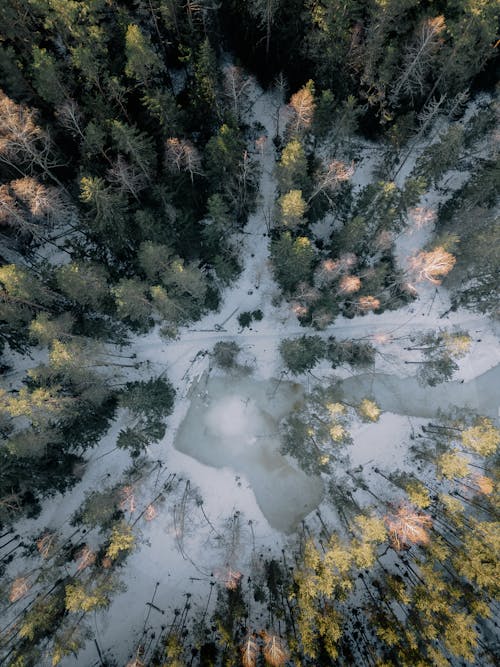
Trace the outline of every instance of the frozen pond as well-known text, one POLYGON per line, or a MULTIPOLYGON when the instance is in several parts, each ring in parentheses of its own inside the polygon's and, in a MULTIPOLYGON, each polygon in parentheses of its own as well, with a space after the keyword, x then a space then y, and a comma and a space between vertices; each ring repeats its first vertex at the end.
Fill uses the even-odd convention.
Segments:
POLYGON ((277 387, 277 380, 257 381, 248 377, 211 377, 198 383, 192 393, 190 408, 176 435, 175 448, 207 465, 219 468, 229 467, 246 477, 254 493, 260 509, 272 527, 283 532, 291 532, 304 517, 320 504, 323 496, 323 485, 320 478, 308 476, 301 470, 295 467, 280 453, 279 422, 293 411, 303 398, 303 388, 299 383, 283 382, 277 387))
MULTIPOLYGON (((227 467, 246 477, 254 493, 260 509, 272 527, 283 532, 291 532, 304 517, 320 504, 323 496, 323 483, 319 477, 308 476, 280 453, 279 423, 303 401, 304 391, 300 384, 291 382, 257 381, 250 377, 204 377, 193 389, 189 410, 176 435, 175 445, 178 450, 207 465, 218 468, 227 467)), ((454 406, 469 407, 481 414, 497 418, 499 408, 500 364, 468 382, 452 381, 433 387, 422 387, 415 378, 381 373, 368 373, 352 376, 339 382, 345 401, 358 402, 367 396, 372 396, 383 411, 417 417, 432 418, 454 406)))
POLYGON ((396 375, 379 373, 367 373, 353 376, 341 381, 339 385, 346 400, 356 402, 367 396, 373 396, 382 411, 417 417, 436 417, 439 411, 445 411, 454 406, 471 408, 480 414, 498 419, 500 403, 500 365, 497 365, 476 378, 467 382, 451 381, 432 387, 420 385, 414 377, 400 377, 396 375))

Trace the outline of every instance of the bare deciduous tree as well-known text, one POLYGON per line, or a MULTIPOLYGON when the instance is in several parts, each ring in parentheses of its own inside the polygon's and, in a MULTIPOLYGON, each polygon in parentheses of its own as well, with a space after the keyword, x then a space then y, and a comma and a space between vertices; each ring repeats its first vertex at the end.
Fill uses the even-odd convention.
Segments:
POLYGON ((354 163, 348 164, 338 160, 334 160, 327 166, 326 170, 320 172, 317 176, 316 185, 307 202, 308 204, 317 196, 321 193, 325 194, 331 204, 333 204, 329 195, 337 190, 340 184, 350 179, 354 173, 354 163))
POLYGON ((147 185, 147 180, 143 172, 132 165, 120 154, 116 160, 108 171, 108 175, 109 181, 117 185, 122 192, 128 192, 138 201, 138 195, 147 185))
POLYGON ((96 555, 94 551, 86 544, 79 552, 77 556, 78 563, 76 571, 80 572, 94 564, 96 560, 96 555))
POLYGON ((239 121, 241 116, 242 108, 248 100, 248 95, 251 84, 251 79, 239 66, 230 65, 224 69, 223 76, 223 89, 224 95, 236 119, 239 121))
POLYGON ((432 521, 431 517, 415 509, 406 503, 402 505, 392 514, 385 516, 385 522, 388 529, 391 542, 397 550, 407 548, 413 544, 427 544, 429 541, 429 535, 427 529, 432 526, 432 521))
POLYGON ((424 92, 426 75, 432 62, 432 57, 442 43, 441 34, 445 27, 445 21, 443 15, 432 18, 428 18, 423 21, 416 37, 412 44, 407 48, 399 77, 396 82, 390 96, 390 101, 396 103, 402 93, 408 95, 413 99, 414 95, 424 92))
POLYGON ((44 230, 69 221, 72 216, 72 209, 66 205, 57 188, 53 187, 46 187, 33 177, 25 177, 0 186, 0 222, 9 225, 19 234, 31 234, 36 238, 44 238, 44 230))
POLYGON ((63 128, 75 137, 79 137, 83 141, 85 141, 85 136, 83 130, 84 119, 79 107, 75 100, 69 98, 56 109, 56 117, 63 128))
POLYGON ((456 258, 441 246, 439 246, 430 251, 422 251, 410 259, 409 263, 410 271, 415 277, 416 280, 420 282, 426 280, 435 285, 441 284, 441 279, 451 271, 456 262, 456 258))
POLYGON ((263 652, 266 662, 273 667, 282 667, 288 661, 290 654, 283 639, 274 634, 268 634, 265 630, 262 634, 264 642, 263 652))
POLYGON ((380 300, 373 296, 361 296, 357 301, 358 308, 361 312, 365 312, 378 309, 380 306, 380 300))
POLYGON ((408 210, 409 219, 417 230, 427 226, 434 224, 437 218, 437 212, 433 209, 427 207, 419 206, 420 207, 415 207, 408 210))
POLYGON ((288 125, 288 129, 291 134, 297 134, 305 131, 311 127, 314 115, 315 108, 314 93, 314 86, 311 80, 304 86, 291 96, 289 105, 291 113, 291 117, 288 125))
POLYGON ((22 168, 26 168, 32 173, 38 168, 62 188, 64 187, 53 173, 53 168, 59 166, 55 157, 53 144, 50 135, 36 123, 35 113, 26 107, 15 103, 0 88, 0 161, 24 176, 22 168))
POLYGON ((314 282, 317 287, 327 286, 336 280, 342 275, 348 273, 357 264, 358 258, 354 253, 344 253, 336 260, 330 258, 320 263, 314 274, 314 282))
POLYGON ((176 138, 169 138, 166 143, 166 159, 167 165, 173 170, 188 172, 192 183, 195 175, 203 175, 201 164, 201 158, 199 153, 195 146, 190 141, 176 138))
POLYGON ((17 577, 13 582, 11 586, 9 596, 9 600, 11 603, 15 602, 25 596, 29 592, 30 586, 27 577, 17 577))
POLYGON ((345 275, 340 279, 338 290, 340 294, 351 294, 358 291, 361 287, 361 281, 358 276, 350 275, 345 275))
POLYGON ((241 658, 243 667, 255 667, 257 663, 257 660, 259 652, 259 647, 256 641, 256 638, 254 634, 248 634, 241 648, 241 658))
POLYGON ((260 20, 260 24, 266 31, 266 35, 265 39, 266 45, 266 60, 269 56, 270 44, 271 40, 272 28, 274 24, 277 11, 279 8, 280 0, 252 0, 249 4, 250 12, 260 20))

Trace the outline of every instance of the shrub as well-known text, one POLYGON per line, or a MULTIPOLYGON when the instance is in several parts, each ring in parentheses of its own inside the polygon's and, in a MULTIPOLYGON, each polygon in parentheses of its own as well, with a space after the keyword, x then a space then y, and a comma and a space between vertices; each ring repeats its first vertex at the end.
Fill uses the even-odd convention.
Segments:
POLYGON ((252 321, 252 313, 247 311, 240 313, 238 317, 238 322, 239 324, 242 328, 249 327, 252 321))
POLYGON ((234 341, 220 341, 215 344, 212 355, 216 364, 220 367, 226 369, 234 368, 236 364, 236 358, 242 348, 234 341))

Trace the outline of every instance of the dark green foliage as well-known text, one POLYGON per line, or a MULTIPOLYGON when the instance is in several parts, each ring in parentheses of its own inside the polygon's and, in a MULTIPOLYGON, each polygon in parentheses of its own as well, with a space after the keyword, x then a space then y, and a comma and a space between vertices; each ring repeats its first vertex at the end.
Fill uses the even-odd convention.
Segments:
POLYGON ((218 71, 215 51, 212 47, 208 38, 205 38, 199 45, 197 51, 194 56, 193 69, 193 85, 191 89, 192 114, 191 121, 195 123, 195 127, 204 126, 213 128, 219 116, 217 100, 218 96, 218 71))
POLYGON ((213 348, 213 357, 216 364, 224 369, 234 368, 236 364, 236 359, 241 349, 239 345, 234 341, 218 341, 213 348))
POLYGON ((252 321, 252 313, 247 311, 243 312, 238 315, 238 322, 239 324, 242 328, 249 327, 252 321))
POLYGON ((464 130, 460 126, 452 125, 439 139, 437 142, 428 147, 417 161, 416 169, 417 173, 421 174, 427 181, 437 184, 445 172, 456 166, 463 147, 464 137, 464 130))
POLYGON ((127 383, 125 388, 121 393, 119 400, 120 406, 126 408, 137 416, 144 415, 148 417, 164 417, 171 413, 176 392, 168 380, 159 377, 143 382, 137 382, 127 383))
POLYGON ((225 250, 227 237, 233 225, 233 220, 231 219, 230 210, 227 204, 221 194, 214 194, 207 200, 207 215, 204 221, 204 226, 202 230, 203 239, 210 255, 225 250))
MULTIPOLYGON (((215 610, 213 616, 213 620, 218 630, 220 635, 226 638, 232 638, 246 614, 246 606, 241 585, 238 582, 236 586, 224 588, 218 590, 215 610)), ((221 655, 226 659, 227 664, 236 664, 238 659, 237 646, 231 642, 226 644, 221 655)))
POLYGON ((43 639, 51 636, 59 621, 63 617, 65 610, 63 588, 59 586, 54 593, 35 602, 31 608, 24 617, 21 628, 21 639, 20 645, 15 648, 22 654, 22 650, 25 643, 29 646, 29 643, 36 644, 43 639))
POLYGON ((417 377, 420 383, 424 385, 435 386, 438 384, 449 381, 453 376, 454 372, 458 370, 458 365, 449 355, 443 355, 441 356, 437 356, 432 360, 423 362, 419 367, 417 374, 417 377))
POLYGON ((342 341, 336 341, 334 337, 330 337, 327 342, 325 356, 331 363, 333 368, 346 364, 354 368, 358 367, 363 368, 374 364, 375 357, 375 348, 369 343, 360 343, 352 340, 342 341))
POLYGON ((134 420, 132 425, 120 431, 117 440, 117 447, 129 450, 133 457, 137 457, 152 443, 164 438, 166 428, 162 420, 172 412, 175 395, 175 391, 171 384, 166 379, 158 378, 142 382, 127 383, 119 398, 120 407, 127 408, 134 420))
MULTIPOLYGON (((0 496, 3 500, 1 507, 0 523, 9 523, 23 512, 32 514, 38 510, 40 499, 58 492, 63 493, 78 480, 83 462, 83 452, 96 444, 105 431, 114 413, 115 401, 113 395, 106 388, 95 386, 96 378, 89 377, 90 385, 82 384, 78 386, 55 375, 44 380, 40 377, 36 382, 32 381, 27 389, 31 405, 23 410, 30 424, 30 428, 21 427, 17 424, 16 413, 9 406, 9 394, 3 397, 1 411, 4 422, 0 452, 0 464, 2 468, 0 483, 0 496), (41 402, 36 397, 36 391, 43 392, 41 402), (53 407, 44 408, 50 396, 53 407), (57 407, 57 400, 63 404, 57 407)), ((48 370, 41 367, 37 371, 42 375, 48 370)))
POLYGON ((323 339, 318 336, 308 336, 304 335, 299 338, 293 339, 285 339, 280 343, 279 350, 286 367, 295 375, 307 372, 313 368, 319 360, 325 356, 326 347, 323 339))
POLYGON ((281 451, 295 458, 300 466, 306 473, 316 475, 333 470, 336 463, 345 462, 344 447, 352 442, 348 427, 352 416, 342 402, 341 395, 335 385, 324 387, 316 387, 306 395, 304 402, 285 420, 281 427, 282 442, 281 451))
POLYGON ((103 531, 109 529, 123 514, 119 507, 121 498, 118 487, 109 487, 99 491, 92 491, 86 497, 81 507, 75 514, 72 520, 73 525, 83 524, 90 528, 98 528, 103 531))
POLYGON ((164 437, 166 430, 165 426, 161 421, 149 420, 144 423, 140 421, 137 425, 121 430, 117 439, 117 446, 122 449, 127 449, 130 453, 132 457, 136 458, 146 449, 148 445, 158 441, 164 437))
POLYGON ((418 343, 408 349, 421 351, 424 358, 421 362, 406 361, 406 363, 417 363, 417 379, 421 384, 433 386, 450 380, 455 372, 459 367, 456 360, 465 356, 469 352, 471 341, 470 335, 465 331, 460 330, 449 332, 445 330, 423 333, 412 340, 418 343))
MULTIPOLYGON (((245 221, 248 213, 252 211, 255 201, 257 182, 256 166, 249 157, 242 134, 238 127, 230 124, 222 124, 218 131, 208 142, 205 148, 204 164, 209 186, 212 193, 220 195, 224 203, 240 222, 245 221)), ((220 204, 218 204, 218 212, 210 214, 217 217, 220 210, 220 204)))
POLYGON ((277 281, 284 291, 292 291, 300 282, 307 282, 311 278, 315 253, 310 240, 306 237, 293 238, 290 232, 285 232, 278 238, 271 243, 271 256, 273 264, 273 271, 277 281))
POLYGON ((459 241, 453 251, 457 261, 452 272, 445 280, 446 286, 451 290, 453 307, 463 306, 498 317, 498 276, 500 272, 500 257, 498 250, 500 225, 494 208, 498 200, 498 180, 500 176, 500 160, 481 161, 464 186, 439 210, 438 230, 444 234, 453 234, 459 241))
POLYGON ((334 127, 333 118, 336 105, 335 102, 335 97, 331 90, 327 89, 322 91, 320 96, 317 101, 317 105, 314 117, 314 132, 318 137, 322 137, 328 134, 334 127))

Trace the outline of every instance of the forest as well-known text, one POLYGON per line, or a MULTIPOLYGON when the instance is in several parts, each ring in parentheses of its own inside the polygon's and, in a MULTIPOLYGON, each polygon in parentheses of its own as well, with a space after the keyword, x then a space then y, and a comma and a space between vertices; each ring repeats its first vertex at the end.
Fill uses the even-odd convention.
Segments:
POLYGON ((0 664, 9 667, 330 667, 485 667, 499 662, 500 531, 500 345, 500 187, 500 0, 2 0, 0 7, 0 664))

